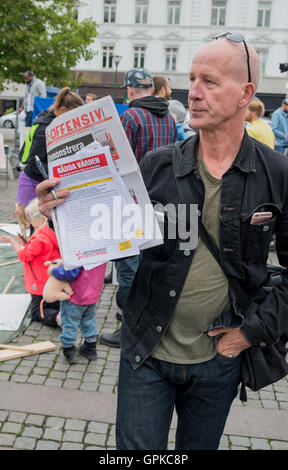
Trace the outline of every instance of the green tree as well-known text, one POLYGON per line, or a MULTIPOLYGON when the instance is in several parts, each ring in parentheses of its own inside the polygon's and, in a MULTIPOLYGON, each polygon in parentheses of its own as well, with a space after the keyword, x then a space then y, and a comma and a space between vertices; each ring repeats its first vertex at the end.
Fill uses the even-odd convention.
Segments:
POLYGON ((91 60, 95 54, 89 47, 97 35, 97 25, 91 18, 78 21, 77 14, 78 0, 1 0, 0 19, 0 89, 6 79, 23 84, 23 73, 27 70, 32 70, 38 78, 45 80, 47 85, 60 86, 72 84, 72 74, 69 70, 76 65, 80 58, 91 60))

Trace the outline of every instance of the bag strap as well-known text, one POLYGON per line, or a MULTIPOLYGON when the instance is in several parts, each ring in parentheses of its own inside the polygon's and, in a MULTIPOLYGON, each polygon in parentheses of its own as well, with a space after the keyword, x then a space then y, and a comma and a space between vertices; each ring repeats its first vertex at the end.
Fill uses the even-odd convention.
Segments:
MULTIPOLYGON (((196 201, 197 203, 197 198, 193 191, 193 183, 191 173, 180 178, 175 175, 176 184, 183 204, 190 204, 196 201)), ((198 229, 200 237, 203 242, 209 250, 216 260, 221 267, 221 262, 220 251, 215 242, 211 238, 207 230, 202 221, 202 217, 198 217, 198 229)), ((175 173, 175 161, 178 156, 178 152, 173 152, 173 168, 175 173)))

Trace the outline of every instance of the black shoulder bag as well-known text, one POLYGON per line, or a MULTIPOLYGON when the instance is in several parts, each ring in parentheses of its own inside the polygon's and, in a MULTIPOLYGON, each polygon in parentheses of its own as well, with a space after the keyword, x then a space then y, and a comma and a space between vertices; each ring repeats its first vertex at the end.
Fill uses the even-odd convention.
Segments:
MULTIPOLYGON (((251 390, 256 391, 269 385, 279 380, 288 374, 288 329, 273 345, 264 347, 252 347, 243 351, 242 370, 242 385, 250 388, 251 390)), ((202 222, 199 216, 198 225, 199 234, 201 239, 221 267, 220 251, 215 243, 211 238, 202 222)), ((189 204, 193 199, 193 189, 190 180, 191 175, 179 178, 175 177, 182 203, 189 204)), ((264 292, 273 288, 273 286, 281 282, 283 272, 287 269, 280 266, 276 266, 267 264, 267 270, 270 274, 268 283, 264 288, 264 292)), ((247 307, 251 303, 252 299, 246 295, 236 279, 228 278, 233 288, 237 298, 241 299, 241 304, 247 307)), ((247 395, 242 393, 243 401, 246 401, 245 396, 247 395)))

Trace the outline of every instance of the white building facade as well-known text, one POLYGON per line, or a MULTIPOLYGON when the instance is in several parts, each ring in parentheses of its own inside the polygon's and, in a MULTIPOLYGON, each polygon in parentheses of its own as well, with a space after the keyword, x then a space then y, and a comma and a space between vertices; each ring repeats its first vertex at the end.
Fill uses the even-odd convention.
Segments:
POLYGON ((263 74, 259 91, 268 94, 286 94, 287 73, 281 74, 279 68, 279 62, 288 62, 288 0, 90 0, 84 0, 85 4, 79 6, 78 15, 79 21, 90 16, 98 23, 99 33, 94 44, 97 55, 89 62, 80 62, 75 70, 91 78, 86 82, 100 81, 99 76, 108 80, 112 84, 115 71, 114 55, 122 56, 118 67, 119 75, 123 81, 123 73, 135 66, 146 67, 154 75, 166 75, 171 81, 172 90, 189 88, 188 73, 194 53, 203 45, 209 41, 211 37, 221 32, 241 32, 249 43, 255 47, 261 57, 263 74))

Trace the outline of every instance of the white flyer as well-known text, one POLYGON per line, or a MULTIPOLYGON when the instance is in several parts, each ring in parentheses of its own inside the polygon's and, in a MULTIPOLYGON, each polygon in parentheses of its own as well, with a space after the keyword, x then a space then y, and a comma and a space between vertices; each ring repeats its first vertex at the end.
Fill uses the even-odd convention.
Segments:
POLYGON ((127 211, 127 206, 131 211, 136 205, 115 167, 108 147, 101 147, 97 142, 93 142, 75 154, 73 158, 69 157, 56 160, 49 165, 50 176, 60 178, 59 190, 67 189, 71 192, 65 203, 57 208, 57 214, 58 229, 61 241, 61 253, 65 267, 72 267, 93 264, 100 264, 110 260, 139 254, 139 246, 144 234, 141 214, 132 220, 127 211))
MULTIPOLYGON (((140 249, 155 246, 163 243, 162 235, 152 208, 151 202, 148 194, 137 162, 130 145, 121 122, 113 101, 112 97, 108 96, 79 107, 61 115, 53 120, 46 130, 46 137, 48 160, 49 176, 51 176, 50 167, 56 162, 73 159, 76 154, 93 142, 97 142, 102 146, 108 146, 115 166, 126 187, 136 203, 141 207, 143 217, 149 217, 149 222, 143 220, 142 225, 146 226, 145 235, 139 238, 138 243, 140 249)), ((57 237, 59 233, 58 226, 58 207, 53 216, 53 220, 57 237)), ((63 251, 63 243, 62 238, 59 242, 61 255, 63 251)), ((82 177, 79 172, 78 178, 82 177)))

